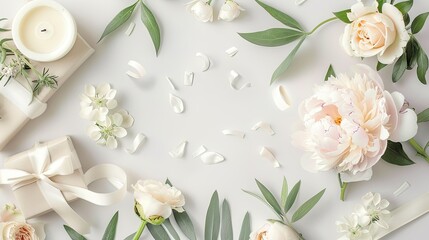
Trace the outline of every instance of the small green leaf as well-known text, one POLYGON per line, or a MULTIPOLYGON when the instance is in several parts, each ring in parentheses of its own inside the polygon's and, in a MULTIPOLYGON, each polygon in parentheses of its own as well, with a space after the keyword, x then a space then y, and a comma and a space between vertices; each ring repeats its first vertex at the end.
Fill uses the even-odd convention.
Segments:
POLYGON ((131 16, 136 6, 139 1, 137 1, 137 2, 130 6, 120 11, 111 21, 106 27, 102 35, 97 43, 99 42, 108 35, 117 29, 125 23, 131 16))
POLYGON ((263 31, 248 33, 239 33, 240 36, 246 40, 254 44, 261 46, 271 47, 275 47, 285 45, 290 43, 296 40, 304 35, 304 33, 292 29, 280 28, 274 28, 263 31))
POLYGON ((417 76, 421 83, 426 84, 427 84, 426 78, 426 74, 428 70, 428 57, 422 47, 420 47, 417 58, 417 63, 418 67, 417 68, 417 76))
POLYGON ((157 225, 147 224, 147 227, 152 236, 155 240, 171 240, 167 232, 163 227, 162 225, 157 225))
POLYGON ((285 25, 299 30, 304 31, 302 26, 293 18, 285 13, 278 10, 258 0, 255 1, 262 7, 273 17, 285 25))
POLYGON ((134 233, 130 235, 123 240, 133 240, 136 233, 134 233))
POLYGON ((350 24, 351 22, 348 17, 347 14, 351 12, 351 9, 347 9, 342 11, 337 12, 333 12, 334 15, 340 20, 345 23, 350 24))
POLYGON ((295 222, 299 220, 307 214, 319 201, 323 195, 326 189, 323 190, 311 198, 299 207, 292 217, 292 222, 295 222))
POLYGON ((285 206, 288 194, 288 184, 286 178, 284 177, 282 186, 281 199, 281 205, 284 209, 284 205, 285 206))
POLYGON ((379 71, 388 65, 386 64, 382 64, 384 63, 377 62, 377 66, 376 67, 377 71, 379 71))
POLYGON ((251 233, 251 229, 250 216, 248 212, 247 211, 243 220, 239 237, 239 240, 249 240, 249 237, 251 233))
POLYGON ((278 214, 276 210, 274 210, 274 208, 262 197, 257 194, 254 193, 243 189, 242 191, 243 191, 248 194, 256 198, 265 204, 280 218, 281 218, 281 215, 278 214))
POLYGON ((286 214, 291 208, 295 202, 300 189, 301 181, 298 181, 294 186, 290 192, 287 198, 286 205, 285 203, 285 208, 284 210, 286 214))
POLYGON ((404 15, 404 22, 405 26, 408 26, 409 25, 411 20, 410 21, 410 17, 408 13, 404 15))
POLYGON ((395 7, 398 8, 399 11, 404 15, 408 13, 411 9, 413 5, 413 1, 411 0, 407 1, 405 1, 395 4, 395 7))
POLYGON ((301 39, 294 49, 291 51, 287 57, 279 66, 275 71, 272 76, 271 80, 271 84, 273 84, 290 66, 297 52, 304 41, 305 40, 305 36, 301 38, 301 39))
POLYGON ((414 37, 411 37, 406 46, 405 50, 407 58, 407 69, 410 70, 414 68, 417 62, 418 54, 420 47, 418 43, 416 41, 414 37))
POLYGON ((177 212, 178 211, 173 211, 173 215, 179 227, 187 238, 190 240, 197 240, 193 224, 189 216, 185 211, 181 213, 177 212))
POLYGON ((106 229, 102 238, 102 240, 113 240, 115 239, 117 226, 118 220, 118 212, 116 212, 110 221, 106 229))
POLYGON ((413 34, 418 34, 416 33, 420 32, 424 25, 428 16, 429 16, 429 12, 427 12, 419 15, 414 19, 411 25, 411 30, 413 34))
POLYGON ((146 27, 150 35, 155 48, 156 54, 157 56, 158 54, 161 42, 161 35, 159 26, 153 14, 147 6, 141 1, 142 6, 141 7, 141 19, 144 24, 146 27))
POLYGON ((387 149, 382 157, 382 159, 389 163, 400 166, 405 166, 415 164, 407 155, 403 149, 402 145, 403 144, 390 141, 388 141, 387 149))
POLYGON ((255 180, 260 191, 269 205, 273 208, 278 215, 282 215, 282 210, 277 200, 271 192, 261 183, 257 180, 255 180))
POLYGON ((65 230, 72 240, 88 240, 85 237, 80 234, 70 227, 66 225, 64 225, 65 230))
POLYGON ((392 81, 395 83, 400 80, 400 79, 403 75, 404 74, 407 67, 407 59, 406 52, 404 52, 401 57, 397 60, 394 66, 392 76, 392 81))
POLYGON ((325 79, 323 80, 327 81, 330 77, 336 77, 335 71, 334 70, 332 66, 332 64, 330 64, 327 72, 325 76, 325 79))
POLYGON ((219 235, 220 223, 220 217, 219 200, 218 193, 216 190, 213 194, 207 211, 205 223, 204 239, 207 240, 217 240, 219 235))
POLYGON ((429 108, 426 109, 417 115, 417 121, 418 123, 427 122, 429 121, 429 108))
POLYGON ((221 240, 233 240, 233 229, 232 224, 230 207, 227 201, 228 200, 224 200, 222 204, 222 219, 221 236, 221 240))
POLYGON ((385 2, 386 4, 386 0, 377 0, 378 4, 378 11, 381 12, 382 12, 382 6, 385 2))
POLYGON ((164 221, 163 225, 168 231, 173 238, 173 239, 178 240, 180 240, 180 238, 177 232, 174 228, 172 224, 171 225, 171 221, 168 218, 164 221))

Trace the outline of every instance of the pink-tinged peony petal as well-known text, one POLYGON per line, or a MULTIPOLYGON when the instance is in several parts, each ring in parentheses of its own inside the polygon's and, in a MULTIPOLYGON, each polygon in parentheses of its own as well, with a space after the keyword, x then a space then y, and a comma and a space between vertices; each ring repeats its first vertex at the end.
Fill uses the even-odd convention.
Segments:
POLYGON ((311 154, 304 154, 304 155, 301 159, 301 165, 303 169, 309 172, 315 173, 321 170, 314 159, 313 160, 311 154))

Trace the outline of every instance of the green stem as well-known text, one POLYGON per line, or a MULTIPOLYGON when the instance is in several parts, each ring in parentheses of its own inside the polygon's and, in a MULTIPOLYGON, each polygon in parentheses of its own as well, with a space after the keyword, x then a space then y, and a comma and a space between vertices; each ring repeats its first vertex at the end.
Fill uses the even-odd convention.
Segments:
POLYGON ((142 220, 141 224, 133 239, 134 240, 139 240, 143 231, 144 230, 147 223, 146 221, 142 220))
POLYGON ((212 1, 213 0, 209 0, 207 3, 209 4, 207 5, 211 5, 212 1))
POLYGON ((412 147, 417 151, 418 155, 419 155, 423 158, 429 163, 429 156, 426 152, 424 148, 418 143, 417 142, 414 138, 412 138, 408 141, 412 147))
POLYGON ((348 183, 344 182, 341 187, 340 199, 341 201, 345 201, 345 192, 348 185, 348 183))
POLYGON ((307 35, 311 35, 312 34, 319 28, 325 24, 332 21, 337 20, 337 17, 334 17, 330 18, 320 23, 315 27, 314 27, 312 31, 308 32, 307 31, 307 35))

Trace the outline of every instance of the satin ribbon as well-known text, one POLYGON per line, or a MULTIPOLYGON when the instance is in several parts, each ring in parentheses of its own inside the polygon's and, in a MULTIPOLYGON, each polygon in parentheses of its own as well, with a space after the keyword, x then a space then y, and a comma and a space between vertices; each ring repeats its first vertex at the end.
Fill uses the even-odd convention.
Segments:
POLYGON ((84 188, 68 185, 53 182, 50 178, 56 176, 64 176, 72 174, 75 170, 73 165, 71 156, 65 156, 51 161, 49 152, 47 147, 36 145, 34 149, 29 151, 29 156, 33 171, 32 173, 16 169, 0 169, 0 184, 5 184, 12 185, 12 191, 32 183, 36 183, 50 207, 60 215, 66 223, 77 231, 83 234, 88 233, 90 228, 89 224, 76 213, 68 204, 64 198, 63 193, 70 193, 77 197, 97 205, 105 206, 110 205, 119 201, 124 197, 127 191, 127 175, 122 169, 115 165, 109 164, 104 164, 98 165, 88 170, 84 175, 84 180, 87 186, 95 181, 102 179, 107 179, 117 190, 110 193, 97 193, 84 188))
POLYGON ((0 87, 0 94, 2 95, 11 102, 30 119, 34 119, 38 117, 45 112, 46 108, 47 108, 47 104, 42 102, 38 99, 32 96, 31 92, 22 85, 15 80, 11 79, 7 85, 0 87))

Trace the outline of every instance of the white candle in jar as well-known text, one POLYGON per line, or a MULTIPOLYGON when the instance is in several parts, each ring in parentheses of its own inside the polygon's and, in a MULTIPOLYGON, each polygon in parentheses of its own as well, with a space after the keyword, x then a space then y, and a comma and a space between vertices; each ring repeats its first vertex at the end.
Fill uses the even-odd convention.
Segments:
POLYGON ((52 0, 35 0, 29 2, 20 9, 16 15, 12 27, 12 36, 17 48, 27 57, 32 60, 43 62, 48 62, 57 60, 65 56, 72 48, 76 40, 77 32, 75 21, 69 12, 60 4, 52 0))

